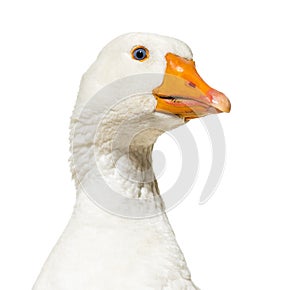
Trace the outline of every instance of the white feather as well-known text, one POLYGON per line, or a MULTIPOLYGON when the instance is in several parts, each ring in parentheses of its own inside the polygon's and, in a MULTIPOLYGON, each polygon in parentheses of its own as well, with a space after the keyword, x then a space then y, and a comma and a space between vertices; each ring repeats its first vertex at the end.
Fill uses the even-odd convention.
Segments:
MULTIPOLYGON (((77 198, 73 213, 69 223, 47 260, 32 290, 141 290, 160 289, 187 290, 198 289, 192 282, 184 257, 177 243, 173 232, 166 216, 163 212, 155 217, 143 219, 133 219, 117 216, 107 212, 92 202, 77 183, 77 198)), ((156 102, 153 96, 138 95, 117 105, 105 115, 93 144, 86 141, 91 127, 99 118, 92 112, 84 122, 80 117, 80 112, 91 98, 103 87, 118 79, 137 74, 156 73, 163 75, 166 65, 164 55, 169 52, 188 58, 192 57, 190 49, 179 40, 151 34, 135 33, 121 36, 113 41, 104 48, 95 62, 83 76, 71 124, 71 144, 79 151, 80 158, 85 156, 85 149, 91 146, 95 149, 98 167, 105 181, 118 193, 128 198, 150 199, 158 196, 156 181, 135 183, 131 176, 138 176, 147 166, 151 166, 151 156, 153 144, 162 131, 152 129, 157 128, 169 130, 183 124, 182 119, 174 116, 154 113, 156 102), (126 123, 126 132, 138 133, 132 145, 133 158, 129 161, 125 152, 118 152, 117 166, 114 160, 114 152, 110 152, 115 132, 125 120, 131 120, 126 123), (150 53, 149 61, 140 63, 130 58, 130 50, 136 45, 142 45, 148 48, 150 53), (73 133, 76 126, 85 134, 80 145, 73 143, 73 133), (138 122, 133 118, 142 111, 144 117, 140 117, 138 122), (121 175, 116 166, 122 167, 121 175)), ((85 162, 79 163, 84 175, 88 176, 89 167, 85 169, 85 162)), ((75 164, 71 164, 73 175, 76 179, 75 164)), ((122 138, 117 139, 121 144, 126 139, 122 138)), ((106 102, 103 97, 102 102, 106 102)), ((152 170, 148 173, 153 174, 152 170)))

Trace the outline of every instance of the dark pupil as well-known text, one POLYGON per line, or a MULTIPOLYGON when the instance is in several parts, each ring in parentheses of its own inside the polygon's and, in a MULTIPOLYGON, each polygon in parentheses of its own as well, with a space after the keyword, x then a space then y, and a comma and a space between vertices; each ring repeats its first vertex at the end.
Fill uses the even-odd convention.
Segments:
POLYGON ((137 51, 136 49, 135 55, 136 59, 140 60, 144 59, 146 54, 144 50, 142 49, 138 49, 137 51))

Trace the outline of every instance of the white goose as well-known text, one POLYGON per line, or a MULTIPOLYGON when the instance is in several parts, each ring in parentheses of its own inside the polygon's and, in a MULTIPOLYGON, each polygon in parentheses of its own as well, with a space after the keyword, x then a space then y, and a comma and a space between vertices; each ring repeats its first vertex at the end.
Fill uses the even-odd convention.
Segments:
POLYGON ((153 175, 150 158, 154 142, 162 132, 178 127, 193 118, 204 116, 211 113, 229 112, 230 104, 227 98, 221 93, 209 87, 200 77, 196 71, 189 47, 179 40, 163 36, 143 33, 132 33, 118 37, 104 48, 94 63, 83 76, 71 124, 72 164, 73 175, 77 184, 77 198, 73 213, 69 223, 47 260, 33 288, 35 290, 105 290, 198 289, 193 283, 183 255, 175 239, 174 234, 163 209, 163 203, 158 192, 156 180, 150 179, 153 175), (97 169, 105 183, 97 183, 95 173, 90 167, 94 156, 97 169), (112 202, 106 200, 111 196, 112 202), (115 92, 117 96, 110 96, 115 92), (94 152, 92 156, 87 152, 94 152))

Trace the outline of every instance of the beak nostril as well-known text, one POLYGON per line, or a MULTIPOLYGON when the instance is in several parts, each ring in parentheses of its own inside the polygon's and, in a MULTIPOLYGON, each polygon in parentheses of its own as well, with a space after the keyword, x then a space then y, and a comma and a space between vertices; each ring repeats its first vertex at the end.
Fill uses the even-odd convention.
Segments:
POLYGON ((189 81, 188 80, 187 85, 193 88, 196 88, 196 86, 193 82, 189 81))

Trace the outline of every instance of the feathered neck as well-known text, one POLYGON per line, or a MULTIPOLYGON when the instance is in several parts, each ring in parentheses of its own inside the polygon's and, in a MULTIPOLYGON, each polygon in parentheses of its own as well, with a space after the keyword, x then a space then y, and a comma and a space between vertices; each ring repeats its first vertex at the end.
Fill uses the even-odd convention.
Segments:
MULTIPOLYGON (((127 198, 144 200, 145 205, 139 202, 137 206, 130 201, 130 211, 139 211, 139 216, 146 216, 156 208, 163 210, 163 203, 159 195, 157 184, 152 167, 152 160, 151 156, 154 142, 164 132, 183 124, 182 119, 154 112, 156 102, 152 94, 137 95, 124 99, 114 99, 114 95, 108 96, 111 91, 100 90, 100 95, 96 95, 87 103, 77 103, 72 119, 71 128, 71 145, 72 155, 71 162, 73 175, 78 185, 89 186, 89 191, 94 191, 94 200, 104 199, 111 204, 119 205, 129 201, 123 199, 119 200, 111 198, 116 194, 111 195, 107 192, 112 192, 127 198), (104 181, 95 185, 100 180, 104 181)), ((119 87, 112 91, 117 94, 119 87)), ((123 211, 127 213, 128 209, 123 207, 123 211)))
MULTIPOLYGON (((166 123, 163 116, 158 117, 150 113, 145 115, 139 120, 128 120, 126 110, 110 111, 99 125, 97 114, 92 110, 81 114, 82 110, 77 106, 72 118, 71 129, 71 149, 73 153, 71 160, 72 171, 77 184, 77 198, 73 213, 68 225, 49 257, 33 289, 38 290, 63 289, 70 290, 93 289, 197 289, 193 284, 184 257, 177 243, 173 232, 163 208, 163 203, 159 195, 152 168, 151 156, 153 145, 157 137, 161 134, 163 130, 157 130, 156 124, 160 121, 159 128, 164 128, 166 123), (117 203, 113 202, 114 210, 121 208, 123 214, 108 212, 106 208, 97 205, 91 200, 83 189, 84 182, 98 180, 93 167, 89 167, 91 159, 95 161, 96 171, 100 171, 106 183, 124 198, 117 203), (137 209, 138 204, 139 213, 153 212, 154 207, 156 215, 137 219, 132 215, 128 215, 132 209, 135 214, 137 209), (125 200, 138 201, 127 206, 125 200), (97 134, 93 136, 94 130, 97 126, 97 134)), ((97 186, 97 192, 101 195, 107 193, 102 186, 97 186)), ((106 198, 111 200, 110 191, 106 198)), ((174 127, 179 122, 174 119, 174 127)))

